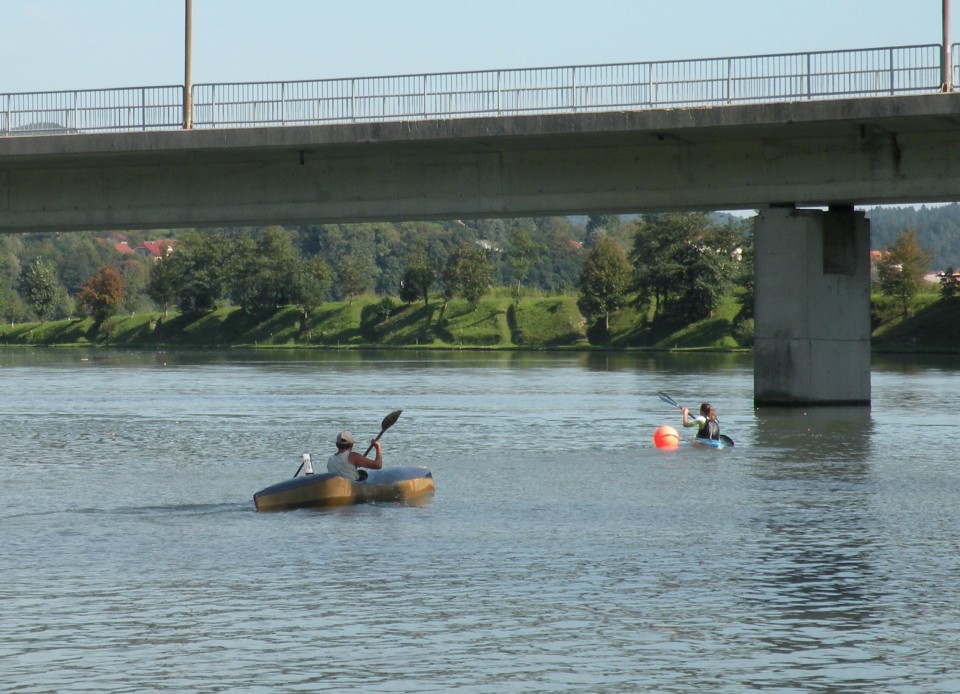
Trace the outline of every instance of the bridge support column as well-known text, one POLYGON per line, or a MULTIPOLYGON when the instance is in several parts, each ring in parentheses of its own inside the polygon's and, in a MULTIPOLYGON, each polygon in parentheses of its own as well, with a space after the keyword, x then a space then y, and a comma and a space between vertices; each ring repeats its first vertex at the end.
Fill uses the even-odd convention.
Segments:
POLYGON ((870 404, 870 301, 869 222, 862 213, 846 207, 825 211, 773 208, 760 212, 755 231, 755 305, 754 398, 757 405, 805 406, 809 405, 870 404))

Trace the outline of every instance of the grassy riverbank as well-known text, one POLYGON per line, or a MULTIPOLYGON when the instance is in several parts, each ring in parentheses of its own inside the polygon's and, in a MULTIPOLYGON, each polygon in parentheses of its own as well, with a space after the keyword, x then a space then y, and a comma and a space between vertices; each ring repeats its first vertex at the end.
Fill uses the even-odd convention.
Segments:
MULTIPOLYGON (((634 309, 621 310, 611 320, 611 334, 597 341, 579 312, 575 295, 525 297, 517 304, 509 297, 485 297, 474 310, 462 300, 409 305, 374 297, 325 304, 305 318, 299 308, 286 307, 265 320, 254 319, 235 308, 223 308, 204 315, 146 314, 113 317, 98 326, 89 318, 0 326, 0 345, 89 346, 140 348, 374 348, 489 349, 750 350, 752 324, 738 325, 734 320, 741 306, 734 296, 726 299, 711 318, 689 325, 678 325, 663 321, 652 323, 634 309)), ((960 353, 960 301, 945 301, 932 296, 922 297, 912 317, 878 323, 872 341, 874 351, 960 353)))

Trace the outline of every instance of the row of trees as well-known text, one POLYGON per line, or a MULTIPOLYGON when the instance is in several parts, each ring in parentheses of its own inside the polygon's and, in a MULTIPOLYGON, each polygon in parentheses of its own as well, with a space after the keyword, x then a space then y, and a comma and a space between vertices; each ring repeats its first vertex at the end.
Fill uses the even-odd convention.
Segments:
POLYGON ((722 223, 702 213, 645 216, 634 224, 629 253, 613 238, 602 236, 587 256, 580 279, 579 308, 584 315, 599 322, 598 328, 607 333, 611 314, 633 302, 640 311, 651 311, 653 322, 663 317, 678 323, 689 323, 708 317, 735 284, 743 289, 742 303, 746 308, 739 318, 748 320, 752 315, 752 221, 731 218, 722 223))
MULTIPOLYGON (((521 230, 537 241, 538 261, 526 272, 523 286, 555 293, 575 289, 584 253, 577 247, 584 234, 583 226, 568 218, 552 218, 307 226, 274 230, 250 228, 158 233, 128 232, 101 237, 89 233, 0 235, 0 312, 7 322, 71 316, 84 284, 106 264, 116 269, 122 279, 123 295, 120 312, 154 311, 168 307, 196 310, 230 300, 256 311, 273 304, 271 293, 290 297, 299 292, 318 293, 322 287, 310 286, 313 278, 323 279, 324 267, 331 275, 323 299, 340 300, 366 293, 397 295, 405 270, 418 262, 440 275, 450 255, 459 247, 484 247, 493 266, 493 285, 512 283, 514 255, 508 254, 509 239, 521 230), (117 240, 129 241, 130 247, 161 235, 176 240, 176 255, 185 254, 168 266, 137 255, 119 255, 114 247, 117 240), (163 273, 184 276, 175 281, 177 292, 164 287, 163 273), (271 275, 284 275, 268 289, 259 286, 271 275), (54 296, 44 299, 37 293, 42 288, 54 296)), ((617 219, 609 232, 616 235, 623 224, 617 219)))
MULTIPOLYGON (((744 320, 752 317, 753 267, 752 220, 692 213, 643 216, 626 222, 613 216, 593 216, 579 229, 564 218, 395 225, 364 225, 198 231, 183 232, 176 238, 176 250, 155 260, 118 255, 109 243, 86 244, 60 257, 100 262, 81 282, 76 263, 56 265, 43 252, 55 257, 56 238, 42 237, 12 282, 0 274, 0 304, 8 321, 22 319, 29 313, 42 320, 82 311, 101 321, 116 311, 157 310, 203 313, 228 302, 255 316, 265 316, 286 305, 300 305, 305 315, 325 301, 374 292, 413 303, 462 297, 474 305, 494 286, 508 286, 518 302, 525 290, 579 291, 579 309, 603 332, 609 331, 609 317, 624 306, 634 306, 653 318, 690 323, 708 316, 733 286, 740 286, 744 320)), ((888 246, 876 266, 877 288, 906 313, 932 260, 909 229, 888 246)), ((32 239, 19 239, 21 257, 4 256, 4 269, 18 267, 32 239)), ((944 295, 958 294, 957 279, 952 270, 944 274, 944 295)))
MULTIPOLYGON (((517 300, 530 288, 556 292, 583 290, 583 309, 592 318, 604 317, 628 300, 652 306, 657 317, 669 311, 674 318, 692 319, 711 310, 717 298, 729 288, 732 251, 748 243, 747 222, 678 213, 626 221, 614 216, 592 216, 581 229, 564 218, 398 225, 366 225, 197 231, 183 232, 176 237, 176 250, 153 261, 115 254, 110 243, 87 243, 81 252, 61 255, 61 264, 54 264, 50 239, 44 238, 14 280, 0 283, 0 300, 8 320, 24 319, 28 312, 43 321, 81 311, 101 321, 115 311, 159 310, 198 313, 229 303, 255 316, 269 315, 281 305, 300 305, 305 314, 328 299, 341 300, 369 292, 397 296, 408 302, 462 297, 474 306, 493 286, 508 286, 517 300), (82 281, 75 277, 77 257, 101 261, 82 281), (69 290, 64 279, 74 277, 69 290)), ((36 236, 22 240, 21 256, 36 236)))

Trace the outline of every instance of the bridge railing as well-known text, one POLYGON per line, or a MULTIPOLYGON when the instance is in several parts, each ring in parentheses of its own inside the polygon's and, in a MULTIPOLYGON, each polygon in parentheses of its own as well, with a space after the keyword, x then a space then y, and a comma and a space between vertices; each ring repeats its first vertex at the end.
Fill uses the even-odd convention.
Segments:
POLYGON ((193 125, 198 128, 439 119, 680 107, 890 95, 939 91, 941 78, 939 45, 675 61, 483 71, 269 83, 196 84, 193 94, 193 125))
MULTIPOLYGON (((669 61, 280 82, 197 84, 192 88, 192 122, 194 128, 236 128, 341 123, 376 122, 729 105, 938 92, 941 87, 941 46, 929 45, 669 61)), ((182 128, 183 89, 182 85, 99 90, 0 94, 0 136, 59 134, 85 132, 167 130, 182 128)), ((960 56, 954 47, 951 72, 960 79, 960 56)))
POLYGON ((182 126, 183 86, 160 86, 77 91, 0 94, 0 135, 11 136, 47 135, 91 132, 170 129, 182 126))

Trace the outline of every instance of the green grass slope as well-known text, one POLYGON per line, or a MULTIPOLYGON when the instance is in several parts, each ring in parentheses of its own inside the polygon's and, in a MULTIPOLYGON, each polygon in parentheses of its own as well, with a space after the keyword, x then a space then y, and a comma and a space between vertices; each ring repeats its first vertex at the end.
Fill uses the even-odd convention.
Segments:
MULTIPOLYGON (((326 348, 537 349, 686 350, 732 351, 750 348, 751 327, 734 324, 741 305, 734 295, 725 299, 710 318, 688 325, 663 319, 653 322, 634 308, 624 308, 611 317, 610 335, 597 337, 580 314, 575 295, 525 297, 517 303, 508 296, 487 296, 474 308, 464 301, 403 304, 394 299, 364 297, 348 302, 326 303, 305 317, 301 309, 286 306, 265 319, 256 319, 235 308, 223 308, 202 315, 146 314, 113 317, 98 326, 89 318, 0 326, 0 345, 93 346, 144 348, 326 348)), ((879 321, 871 343, 875 351, 960 353, 960 299, 949 300, 926 297, 910 317, 879 321)))

